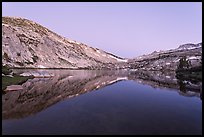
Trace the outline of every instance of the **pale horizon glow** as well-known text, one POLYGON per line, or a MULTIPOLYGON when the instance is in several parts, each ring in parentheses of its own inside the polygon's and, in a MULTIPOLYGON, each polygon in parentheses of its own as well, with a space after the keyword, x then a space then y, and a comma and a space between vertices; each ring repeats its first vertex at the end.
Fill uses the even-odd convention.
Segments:
POLYGON ((2 2, 2 16, 8 16, 26 18, 42 25, 64 37, 84 43, 91 47, 98 48, 121 57, 130 58, 136 57, 144 54, 148 54, 154 51, 174 49, 183 44, 191 43, 196 44, 202 42, 202 2, 127 2, 55 2, 2 2))

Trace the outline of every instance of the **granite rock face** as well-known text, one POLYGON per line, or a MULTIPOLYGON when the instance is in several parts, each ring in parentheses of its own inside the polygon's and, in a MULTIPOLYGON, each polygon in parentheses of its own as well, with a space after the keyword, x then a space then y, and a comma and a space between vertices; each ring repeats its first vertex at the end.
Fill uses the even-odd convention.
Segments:
POLYGON ((116 56, 99 49, 90 47, 85 44, 68 39, 63 37, 32 21, 25 19, 21 18, 7 17, 2 17, 2 61, 3 65, 7 65, 11 67, 22 68, 64 68, 77 69, 81 68, 86 69, 101 69, 106 68, 108 69, 117 68, 117 64, 123 62, 127 62, 127 60, 116 56))
POLYGON ((65 38, 34 22, 26 19, 10 17, 2 17, 2 61, 3 65, 7 65, 11 67, 20 68, 58 68, 81 69, 134 69, 138 70, 159 71, 175 71, 177 68, 180 59, 185 56, 191 63, 192 67, 201 65, 202 51, 202 43, 194 44, 188 44, 180 45, 178 48, 164 51, 156 51, 150 54, 144 55, 131 59, 127 59, 116 56, 112 54, 99 49, 90 47, 85 44, 72 40, 65 38))

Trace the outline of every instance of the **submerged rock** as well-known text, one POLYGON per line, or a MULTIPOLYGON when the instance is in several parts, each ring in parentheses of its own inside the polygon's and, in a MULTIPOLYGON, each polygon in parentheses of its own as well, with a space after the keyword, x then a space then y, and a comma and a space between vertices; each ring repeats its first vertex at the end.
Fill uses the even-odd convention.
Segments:
POLYGON ((22 76, 31 76, 39 78, 42 77, 42 78, 49 77, 53 77, 54 75, 54 74, 46 72, 38 72, 35 71, 31 72, 25 72, 19 75, 22 76))
POLYGON ((6 86, 8 87, 4 90, 7 92, 8 91, 14 91, 23 90, 23 87, 20 85, 9 85, 11 86, 6 86))

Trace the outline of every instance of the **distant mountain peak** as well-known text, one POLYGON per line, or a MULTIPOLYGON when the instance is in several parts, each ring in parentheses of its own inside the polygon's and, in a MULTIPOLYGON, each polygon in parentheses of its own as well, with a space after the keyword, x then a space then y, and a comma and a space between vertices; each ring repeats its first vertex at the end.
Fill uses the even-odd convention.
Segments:
POLYGON ((198 48, 202 47, 202 43, 195 44, 189 43, 181 45, 177 48, 180 49, 191 49, 198 48))

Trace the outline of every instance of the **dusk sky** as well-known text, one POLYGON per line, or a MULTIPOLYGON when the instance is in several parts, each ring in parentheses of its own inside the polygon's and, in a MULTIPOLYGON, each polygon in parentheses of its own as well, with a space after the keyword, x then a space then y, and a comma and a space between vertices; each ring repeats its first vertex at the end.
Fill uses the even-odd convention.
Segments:
POLYGON ((141 3, 137 2, 130 2, 126 3, 124 2, 116 3, 110 2, 106 3, 96 2, 81 2, 76 3, 70 2, 41 3, 26 2, 28 3, 20 2, 2 2, 2 16, 12 16, 25 18, 36 22, 42 25, 64 37, 84 43, 92 47, 98 48, 122 57, 126 57, 130 58, 156 51, 177 48, 180 44, 192 43, 196 44, 202 42, 202 2, 190 2, 186 3, 182 2, 169 3, 165 2, 165 3, 156 2, 152 3, 148 2, 141 3))

